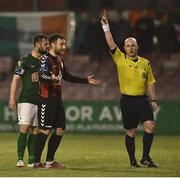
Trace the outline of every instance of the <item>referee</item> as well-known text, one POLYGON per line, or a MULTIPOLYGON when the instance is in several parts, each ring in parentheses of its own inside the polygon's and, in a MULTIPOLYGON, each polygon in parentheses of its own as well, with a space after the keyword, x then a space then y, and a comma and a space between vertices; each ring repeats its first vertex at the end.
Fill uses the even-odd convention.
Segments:
POLYGON ((144 132, 143 139, 143 151, 142 158, 140 161, 141 164, 150 167, 156 168, 158 167, 154 161, 151 158, 149 154, 153 140, 155 123, 153 114, 153 110, 156 110, 158 106, 156 101, 155 90, 155 85, 154 87, 155 80, 152 71, 151 66, 148 60, 137 55, 138 47, 137 42, 135 38, 130 37, 125 40, 124 44, 125 54, 121 52, 115 43, 111 34, 109 26, 108 21, 107 15, 104 14, 101 20, 102 27, 105 34, 106 41, 110 49, 111 56, 116 64, 117 68, 119 81, 120 85, 120 91, 122 95, 120 102, 123 120, 123 125, 126 130, 125 143, 126 147, 130 160, 130 164, 132 168, 140 167, 136 160, 135 153, 135 137, 138 124, 140 121, 143 125, 144 132), (149 97, 147 97, 146 92, 148 93, 149 97))

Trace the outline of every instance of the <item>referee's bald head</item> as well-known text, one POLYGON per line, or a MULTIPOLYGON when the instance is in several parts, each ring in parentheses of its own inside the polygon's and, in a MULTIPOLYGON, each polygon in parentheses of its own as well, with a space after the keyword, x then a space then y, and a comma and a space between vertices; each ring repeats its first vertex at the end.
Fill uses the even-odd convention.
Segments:
POLYGON ((138 45, 137 44, 137 40, 136 39, 132 37, 129 37, 125 39, 124 44, 125 46, 129 41, 133 42, 137 47, 138 45))
POLYGON ((126 53, 127 56, 131 58, 137 58, 138 45, 136 39, 132 37, 129 37, 125 40, 124 45, 124 49, 126 53))

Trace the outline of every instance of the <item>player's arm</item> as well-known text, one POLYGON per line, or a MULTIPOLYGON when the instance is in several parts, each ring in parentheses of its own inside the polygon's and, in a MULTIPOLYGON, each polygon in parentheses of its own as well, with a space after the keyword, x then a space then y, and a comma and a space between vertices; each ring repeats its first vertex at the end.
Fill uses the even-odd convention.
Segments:
POLYGON ((14 74, 11 84, 10 89, 10 94, 8 106, 10 110, 14 110, 16 107, 16 95, 18 86, 21 79, 22 78, 18 75, 14 74))
POLYGON ((105 37, 106 41, 110 49, 110 50, 114 50, 117 46, 114 41, 112 35, 110 31, 110 29, 107 16, 104 12, 102 19, 101 20, 102 27, 105 35, 105 37))
POLYGON ((16 66, 15 70, 11 84, 10 89, 10 94, 8 106, 10 110, 12 110, 16 108, 16 95, 18 86, 22 76, 23 76, 27 67, 27 63, 26 58, 21 58, 18 62, 17 66, 16 66))
POLYGON ((93 85, 100 84, 101 82, 100 80, 94 79, 94 78, 93 74, 92 76, 88 76, 87 78, 81 78, 73 75, 67 72, 65 65, 62 66, 64 66, 63 69, 63 79, 70 82, 75 83, 76 83, 92 84, 93 85))
POLYGON ((148 84, 147 87, 147 92, 150 98, 151 104, 154 111, 156 110, 158 106, 157 101, 156 95, 155 92, 155 87, 154 83, 150 83, 152 84, 148 84))

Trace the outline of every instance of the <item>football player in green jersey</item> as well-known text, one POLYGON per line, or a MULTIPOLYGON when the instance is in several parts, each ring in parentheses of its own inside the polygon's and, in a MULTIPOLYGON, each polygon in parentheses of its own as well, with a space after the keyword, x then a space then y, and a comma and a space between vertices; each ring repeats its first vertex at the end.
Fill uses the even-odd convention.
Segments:
POLYGON ((37 118, 38 105, 39 79, 38 72, 39 60, 41 56, 47 52, 49 45, 47 37, 44 35, 38 35, 34 37, 33 43, 34 47, 30 53, 19 60, 17 65, 15 71, 11 84, 10 88, 9 109, 12 110, 16 108, 16 92, 21 80, 22 82, 22 89, 19 98, 17 108, 18 119, 20 127, 20 132, 17 141, 17 152, 18 156, 17 167, 24 167, 24 163, 23 159, 26 146, 27 145, 29 157, 28 160, 28 167, 33 167, 34 161, 34 151, 35 137, 38 131, 37 127, 38 125, 38 116, 37 118))

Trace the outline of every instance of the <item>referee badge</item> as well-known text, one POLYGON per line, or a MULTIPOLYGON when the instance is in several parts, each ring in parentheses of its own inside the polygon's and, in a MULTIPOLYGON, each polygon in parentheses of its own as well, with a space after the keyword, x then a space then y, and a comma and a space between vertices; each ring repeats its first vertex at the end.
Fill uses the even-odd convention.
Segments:
POLYGON ((147 78, 148 73, 146 69, 144 69, 144 72, 142 74, 142 78, 145 79, 147 78))

